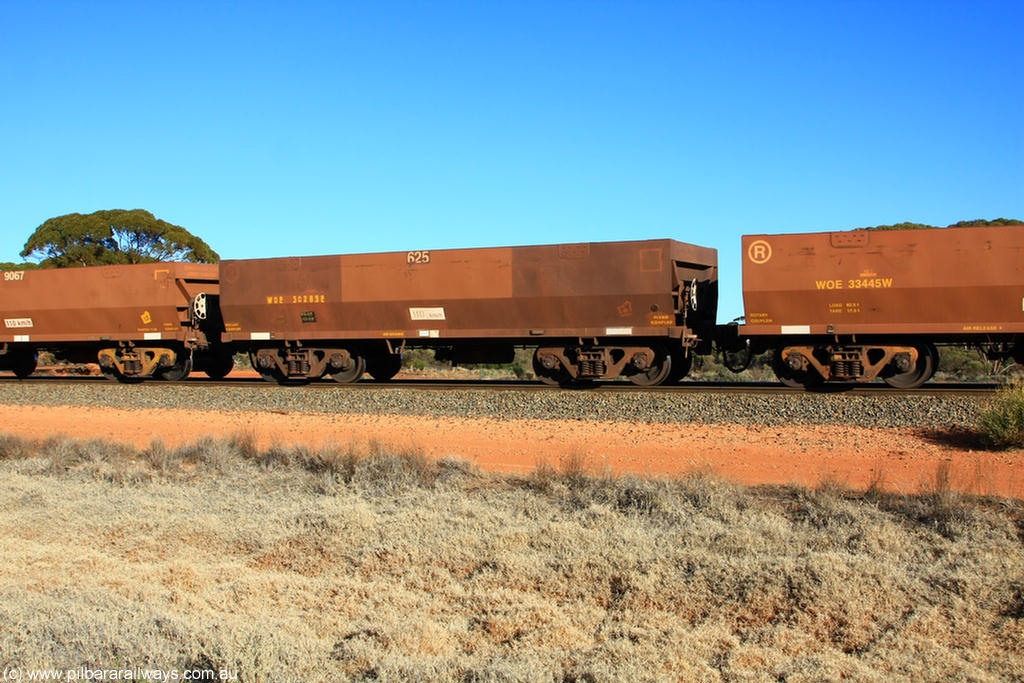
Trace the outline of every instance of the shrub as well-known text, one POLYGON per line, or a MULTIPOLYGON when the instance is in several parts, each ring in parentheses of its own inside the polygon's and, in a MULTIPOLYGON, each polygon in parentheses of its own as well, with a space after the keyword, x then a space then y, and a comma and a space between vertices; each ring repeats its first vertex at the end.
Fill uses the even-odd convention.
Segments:
POLYGON ((5 434, 0 434, 0 460, 13 459, 20 459, 29 457, 32 449, 31 444, 24 438, 17 436, 5 434))
POLYGON ((1024 383, 1000 390, 989 406, 982 410, 978 418, 978 429, 983 439, 990 445, 997 448, 1004 448, 1024 446, 1024 383))

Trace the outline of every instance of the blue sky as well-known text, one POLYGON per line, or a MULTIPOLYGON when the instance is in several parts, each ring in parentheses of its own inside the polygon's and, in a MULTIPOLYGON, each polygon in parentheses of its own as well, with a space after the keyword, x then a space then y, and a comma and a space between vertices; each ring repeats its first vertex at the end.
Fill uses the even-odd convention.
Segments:
POLYGON ((909 220, 943 225, 964 219, 1024 216, 1024 1, 1001 2, 385 2, 0 2, 0 261, 15 260, 30 232, 51 216, 113 208, 143 208, 204 238, 224 258, 234 258, 668 237, 718 248, 723 286, 720 322, 740 315, 739 240, 741 234, 833 230, 909 220))

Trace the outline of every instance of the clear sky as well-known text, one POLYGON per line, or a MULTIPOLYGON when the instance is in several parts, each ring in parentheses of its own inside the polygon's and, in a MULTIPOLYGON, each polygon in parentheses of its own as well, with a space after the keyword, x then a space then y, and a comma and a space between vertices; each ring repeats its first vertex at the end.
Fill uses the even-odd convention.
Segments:
POLYGON ((1024 217, 1024 1, 726 2, 615 1, 345 2, 0 1, 0 261, 16 261, 26 238, 45 219, 70 212, 143 208, 204 238, 223 258, 235 258, 667 237, 718 248, 723 286, 720 323, 740 315, 740 234, 846 229, 907 220, 942 225, 971 218, 1024 217))

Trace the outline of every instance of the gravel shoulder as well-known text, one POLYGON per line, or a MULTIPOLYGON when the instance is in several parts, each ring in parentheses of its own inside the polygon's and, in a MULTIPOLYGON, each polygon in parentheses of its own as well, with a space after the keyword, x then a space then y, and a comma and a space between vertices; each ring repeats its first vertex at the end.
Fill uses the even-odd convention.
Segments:
POLYGON ((1024 498, 1024 451, 982 452, 967 431, 983 399, 925 396, 904 398, 825 395, 742 396, 550 391, 498 391, 476 389, 442 392, 399 387, 307 389, 282 387, 184 387, 150 383, 134 386, 92 382, 46 385, 1 381, 0 386, 0 432, 35 438, 55 433, 147 444, 156 438, 172 446, 210 436, 253 435, 260 444, 356 445, 376 441, 396 448, 420 450, 432 456, 466 459, 492 471, 530 472, 543 462, 553 466, 583 466, 595 472, 675 476, 707 470, 740 484, 838 484, 857 489, 873 487, 906 493, 931 490, 948 473, 954 488, 970 493, 1024 498))

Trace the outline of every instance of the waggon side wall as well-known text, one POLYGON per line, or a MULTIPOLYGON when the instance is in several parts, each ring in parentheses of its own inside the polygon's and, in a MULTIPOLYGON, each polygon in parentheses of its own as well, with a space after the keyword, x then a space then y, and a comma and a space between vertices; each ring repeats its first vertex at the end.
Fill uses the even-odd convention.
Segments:
POLYGON ((746 325, 740 327, 740 335, 927 335, 952 341, 974 337, 1000 338, 1024 332, 1024 225, 1007 226, 886 231, 861 231, 784 235, 752 235, 743 237, 743 285, 746 325))
POLYGON ((712 326, 717 288, 717 251, 668 240, 630 242, 402 252, 375 254, 230 261, 222 262, 222 307, 228 340, 295 339, 527 339, 539 344, 550 338, 618 335, 681 336, 674 312, 673 284, 681 277, 702 282, 710 304, 712 326))
POLYGON ((218 265, 175 263, 164 263, 18 271, 5 271, 0 278, 0 318, 4 319, 0 332, 0 343, 86 342, 91 340, 134 341, 164 339, 182 340, 189 333, 182 328, 182 316, 187 314, 192 297, 201 292, 217 295, 218 265))

